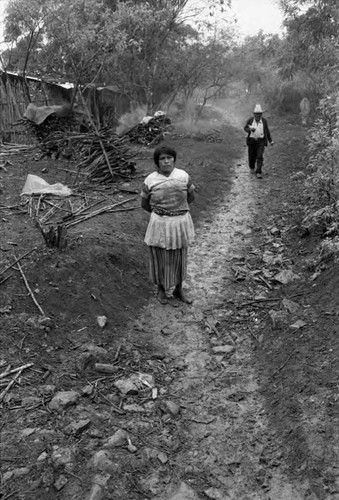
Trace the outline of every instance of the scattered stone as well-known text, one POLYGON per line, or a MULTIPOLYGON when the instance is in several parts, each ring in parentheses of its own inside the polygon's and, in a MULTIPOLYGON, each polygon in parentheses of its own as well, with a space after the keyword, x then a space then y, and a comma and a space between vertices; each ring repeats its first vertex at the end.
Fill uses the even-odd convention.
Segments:
POLYGON ((197 500, 199 499, 198 495, 194 492, 194 490, 189 487, 185 482, 181 482, 179 486, 175 485, 170 486, 169 489, 169 493, 166 493, 164 497, 160 497, 159 500, 197 500))
POLYGON ((291 328, 299 329, 305 326, 307 326, 307 323, 306 322, 301 320, 297 320, 296 322, 291 325, 290 324, 291 328))
POLYGON ((0 314, 10 314, 11 310, 12 310, 12 306, 8 305, 4 307, 1 307, 0 310, 0 314))
POLYGON ((157 350, 152 353, 151 358, 155 359, 162 360, 166 357, 166 353, 163 351, 157 350))
POLYGON ((286 325, 288 317, 288 315, 286 311, 280 311, 270 310, 268 313, 271 319, 272 323, 272 328, 276 330, 284 328, 286 325))
POLYGON ((280 254, 276 255, 278 254, 269 251, 265 251, 263 255, 263 261, 267 264, 271 266, 276 265, 281 265, 283 262, 283 256, 280 254))
POLYGON ((104 435, 103 432, 98 429, 90 429, 88 433, 89 437, 95 439, 102 439, 104 435))
POLYGON ((227 399, 234 402, 239 402, 245 399, 245 397, 244 393, 235 391, 234 392, 230 392, 227 396, 227 399))
POLYGON ((100 485, 96 484, 93 484, 89 495, 87 498, 89 499, 87 500, 99 500, 103 499, 104 492, 100 485))
POLYGON ((280 236, 281 232, 279 228, 275 227, 274 227, 270 229, 270 233, 274 236, 280 236))
POLYGON ((113 405, 120 407, 121 399, 116 393, 114 393, 106 395, 106 399, 110 401, 113 405))
POLYGON ((138 394, 139 390, 137 385, 132 380, 126 379, 121 379, 114 382, 114 386, 118 389, 123 396, 130 394, 131 395, 135 394, 134 395, 138 394))
POLYGON ((39 439, 42 439, 51 442, 55 442, 57 434, 57 432, 53 429, 42 428, 38 431, 39 437, 39 439))
POLYGON ((120 429, 117 431, 105 442, 104 447, 118 447, 123 446, 126 444, 128 437, 128 433, 122 429, 120 429))
POLYGON ((38 389, 39 393, 44 396, 51 396, 55 393, 56 389, 56 386, 54 385, 42 385, 38 387, 38 389))
POLYGON ((32 406, 34 406, 41 403, 41 399, 37 397, 32 396, 29 396, 22 398, 21 403, 22 406, 26 408, 28 408, 32 406))
POLYGON ((214 488, 210 488, 206 490, 205 489, 204 493, 209 499, 216 500, 226 500, 230 498, 229 496, 224 494, 220 489, 214 488))
POLYGON ((180 412, 180 405, 168 400, 165 400, 160 402, 159 407, 163 413, 168 414, 169 414, 174 417, 178 415, 180 412))
POLYGON ((282 300, 282 304, 285 309, 291 314, 296 314, 300 309, 300 308, 299 304, 295 302, 285 298, 282 300))
POLYGON ((299 279, 299 276, 292 271, 290 270, 283 270, 276 275, 275 274, 274 279, 280 283, 285 284, 295 281, 299 279))
POLYGON ((137 404, 127 404, 123 405, 123 410, 126 411, 140 413, 144 413, 145 411, 145 409, 141 406, 137 404))
POLYGON ((39 429, 37 428, 26 428, 21 431, 21 437, 25 438, 28 437, 34 433, 39 429))
POLYGON ((158 453, 158 451, 157 450, 152 448, 147 448, 147 447, 143 449, 143 453, 147 460, 153 459, 157 457, 158 453))
POLYGON ((235 350, 234 346, 230 345, 224 345, 220 346, 216 346, 212 348, 212 351, 216 354, 221 354, 219 353, 227 354, 231 353, 235 350))
POLYGON ((45 461, 48 457, 48 455, 46 451, 45 451, 41 453, 37 459, 37 462, 41 462, 45 461))
POLYGON ((162 335, 167 336, 172 336, 170 335, 174 334, 174 330, 171 328, 166 326, 161 329, 161 331, 162 335))
POLYGON ((137 451, 137 447, 132 444, 130 440, 127 447, 127 450, 131 453, 135 453, 137 451))
POLYGON ((16 479, 16 478, 24 476, 30 473, 30 468, 26 467, 22 467, 24 468, 17 468, 7 472, 3 474, 2 480, 3 482, 4 483, 11 479, 16 479))
POLYGON ((100 327, 100 328, 104 328, 106 326, 107 322, 107 317, 105 316, 97 316, 97 322, 100 327))
POLYGON ((138 394, 139 390, 143 389, 146 386, 153 388, 155 385, 153 376, 148 374, 142 373, 134 374, 130 377, 128 379, 124 378, 118 380, 114 382, 114 386, 118 388, 118 389, 122 395, 133 394, 138 394))
POLYGON ((53 322, 52 319, 46 316, 39 316, 38 320, 38 324, 45 328, 47 327, 51 327, 53 326, 53 322))
POLYGON ((57 479, 54 484, 54 487, 59 491, 67 484, 68 480, 64 475, 60 475, 57 479))
POLYGON ((93 395, 95 388, 94 390, 94 386, 90 385, 88 385, 84 387, 81 392, 82 396, 87 397, 93 395))
POLYGON ((162 464, 166 464, 168 462, 168 458, 167 454, 163 452, 159 452, 157 455, 157 457, 162 464))
POLYGON ((32 316, 27 319, 26 324, 40 330, 43 329, 48 326, 51 325, 51 321, 50 318, 37 316, 32 316))
POLYGON ((74 449, 70 448, 62 448, 56 445, 53 447, 53 451, 51 457, 52 462, 54 467, 56 468, 60 466, 65 467, 67 466, 67 468, 71 469, 74 467, 74 463, 75 455, 74 449))
POLYGON ((103 487, 107 486, 107 484, 111 476, 112 475, 105 473, 107 474, 98 474, 94 477, 93 482, 93 483, 103 487))
POLYGON ((62 391, 57 393, 56 393, 49 405, 49 408, 58 412, 61 412, 73 405, 75 405, 79 397, 79 393, 75 391, 62 391))
POLYGON ((110 474, 115 472, 119 469, 118 465, 111 460, 112 456, 109 451, 105 450, 100 450, 93 456, 89 463, 89 467, 99 471, 110 473, 110 474))
POLYGON ((73 422, 64 428, 64 433, 72 435, 77 436, 89 428, 91 424, 91 420, 90 419, 86 419, 86 420, 73 421, 73 422))
POLYGON ((84 344, 81 348, 82 351, 90 353, 94 355, 95 356, 106 356, 108 353, 109 352, 105 349, 94 344, 88 343, 86 344, 84 344))
POLYGON ((99 363, 95 363, 94 368, 98 372, 110 374, 115 373, 119 371, 119 367, 115 366, 115 365, 99 363))

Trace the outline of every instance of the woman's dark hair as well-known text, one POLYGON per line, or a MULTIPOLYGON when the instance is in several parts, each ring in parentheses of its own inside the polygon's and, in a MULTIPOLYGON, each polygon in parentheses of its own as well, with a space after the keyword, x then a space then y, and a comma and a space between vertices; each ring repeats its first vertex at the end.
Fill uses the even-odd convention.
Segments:
POLYGON ((176 160, 177 154, 175 150, 173 148, 166 146, 160 146, 160 147, 155 148, 153 156, 154 162, 159 168, 159 159, 162 154, 166 154, 173 157, 175 162, 176 160))

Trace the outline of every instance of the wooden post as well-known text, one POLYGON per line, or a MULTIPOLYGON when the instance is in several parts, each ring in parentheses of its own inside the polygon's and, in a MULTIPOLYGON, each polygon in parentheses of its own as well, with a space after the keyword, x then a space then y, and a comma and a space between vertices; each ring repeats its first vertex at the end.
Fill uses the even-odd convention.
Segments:
POLYGON ((63 224, 59 224, 55 227, 51 225, 46 231, 43 227, 41 223, 37 220, 37 225, 41 232, 43 236, 46 243, 47 247, 52 248, 52 247, 57 248, 61 250, 65 249, 67 245, 67 227, 63 224))

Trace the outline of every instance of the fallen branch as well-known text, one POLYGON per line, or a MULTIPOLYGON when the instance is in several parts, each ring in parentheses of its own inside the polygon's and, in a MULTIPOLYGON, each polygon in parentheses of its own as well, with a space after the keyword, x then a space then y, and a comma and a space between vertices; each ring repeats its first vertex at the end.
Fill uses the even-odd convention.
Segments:
POLYGON ((2 500, 6 500, 13 496, 14 495, 20 492, 20 489, 18 489, 12 492, 7 495, 5 496, 7 497, 3 497, 2 500))
POLYGON ((263 278, 265 277, 263 277, 259 275, 259 276, 256 277, 261 281, 271 290, 272 290, 272 286, 267 282, 268 281, 263 278))
POLYGON ((5 273, 5 272, 11 268, 13 268, 15 265, 16 264, 25 257, 37 249, 36 247, 26 253, 15 260, 13 264, 10 265, 2 271, 0 272, 0 276, 5 273))
POLYGON ((0 285, 9 279, 12 275, 11 273, 10 275, 9 275, 1 281, 0 280, 0 285))
POLYGON ((207 319, 205 321, 207 326, 211 329, 210 330, 214 332, 217 336, 218 337, 220 337, 220 334, 216 327, 207 319))
POLYGON ((23 371, 23 370, 31 367, 32 365, 33 367, 33 363, 29 363, 25 365, 23 365, 12 370, 6 371, 0 374, 0 379, 1 379, 8 376, 9 375, 15 373, 19 371, 23 371))
POLYGON ((14 384, 17 380, 21 374, 22 370, 20 371, 19 371, 9 383, 3 391, 1 392, 0 397, 0 402, 2 401, 4 397, 14 384))
MULTIPOLYGON (((22 211, 26 213, 23 209, 23 205, 14 205, 8 206, 4 205, 0 205, 0 210, 13 209, 17 209, 22 211)), ((28 203, 23 204, 25 205, 28 203)))
POLYGON ((41 307, 38 303, 29 285, 21 267, 17 259, 17 264, 22 277, 24 281, 26 287, 34 303, 43 317, 45 314, 41 307))
POLYGON ((136 197, 133 197, 116 203, 112 205, 106 206, 80 218, 80 219, 64 224, 67 228, 89 219, 97 215, 99 215, 106 212, 113 212, 115 207, 136 199, 136 197))
MULTIPOLYGON (((53 167, 56 168, 58 170, 59 170, 71 173, 77 175, 78 175, 78 172, 72 170, 59 167, 53 167)), ((81 175, 88 176, 89 174, 84 172, 80 172, 81 175)))
POLYGON ((280 298, 268 298, 266 299, 259 299, 251 301, 237 305, 236 307, 239 308, 245 307, 251 305, 257 305, 261 302, 277 302, 283 300, 280 298))
POLYGON ((63 202, 61 202, 57 205, 56 205, 52 203, 47 200, 44 200, 44 204, 45 203, 51 206, 51 207, 48 211, 39 221, 40 223, 44 223, 57 211, 55 210, 59 210, 66 211, 69 215, 69 210, 62 208, 62 206, 63 202))
POLYGON ((283 369, 292 356, 292 354, 290 354, 283 364, 274 372, 273 371, 272 377, 276 375, 277 373, 283 369))
POLYGON ((141 206, 133 206, 135 207, 130 207, 114 210, 109 210, 108 213, 114 213, 118 212, 127 211, 138 209, 141 209, 141 206))

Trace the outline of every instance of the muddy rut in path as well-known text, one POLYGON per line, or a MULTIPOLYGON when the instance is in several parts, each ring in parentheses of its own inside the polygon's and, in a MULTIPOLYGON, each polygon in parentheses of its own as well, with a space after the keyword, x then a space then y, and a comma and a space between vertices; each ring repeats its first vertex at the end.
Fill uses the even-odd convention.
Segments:
POLYGON ((171 462, 173 473, 170 485, 161 484, 160 476, 144 478, 145 484, 155 494, 157 499, 185 499, 206 498, 242 500, 266 499, 293 500, 304 498, 301 487, 291 484, 282 472, 281 451, 268 427, 253 357, 253 341, 251 330, 256 328, 254 316, 251 326, 238 315, 236 320, 232 314, 237 305, 249 299, 248 295, 235 279, 234 268, 251 251, 250 240, 256 208, 267 188, 267 179, 260 181, 249 175, 245 159, 235 167, 235 180, 231 191, 225 200, 214 208, 214 215, 204 220, 197 229, 196 242, 189 253, 189 276, 186 285, 195 300, 191 306, 181 305, 178 309, 169 305, 163 306, 152 300, 132 328, 143 332, 144 340, 163 347, 182 369, 165 396, 181 406, 181 415, 176 425, 182 446, 171 462))

